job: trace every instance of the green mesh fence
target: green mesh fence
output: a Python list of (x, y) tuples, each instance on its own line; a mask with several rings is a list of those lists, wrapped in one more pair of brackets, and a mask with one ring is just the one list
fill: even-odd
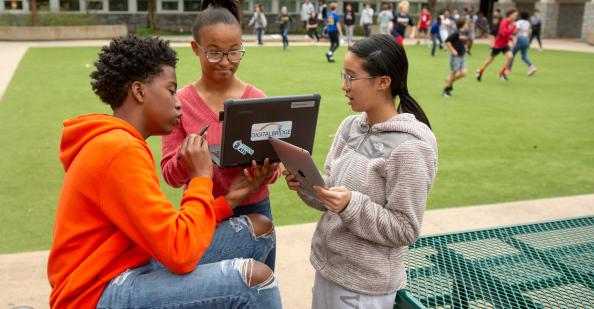
[(581, 218), (451, 234), (423, 237), (409, 247), (409, 252), (405, 260), (408, 278), (408, 290), (399, 291), (395, 308), (594, 308), (594, 216)]

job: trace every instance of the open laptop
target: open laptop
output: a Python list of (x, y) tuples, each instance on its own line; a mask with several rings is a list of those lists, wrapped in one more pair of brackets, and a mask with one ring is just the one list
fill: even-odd
[(253, 99), (230, 99), (225, 101), (223, 114), (219, 116), (223, 120), (221, 145), (210, 145), (212, 161), (219, 167), (224, 168), (244, 166), (250, 166), (253, 159), (260, 164), (267, 158), (272, 162), (278, 162), (279, 159), (268, 139), (275, 136), (312, 153), (321, 96), (317, 94), (308, 95), (272, 97)]

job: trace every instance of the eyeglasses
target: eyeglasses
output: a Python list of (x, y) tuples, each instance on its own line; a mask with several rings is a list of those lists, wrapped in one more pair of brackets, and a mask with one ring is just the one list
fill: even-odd
[(242, 46), (241, 49), (236, 50), (224, 51), (208, 51), (196, 43), (196, 46), (204, 53), (206, 58), (208, 62), (213, 63), (217, 63), (223, 60), (223, 56), (227, 56), (228, 61), (232, 63), (238, 63), (242, 59), (245, 54), (245, 49), (244, 51)]
[(359, 80), (367, 79), (371, 79), (376, 78), (381, 76), (374, 76), (358, 77), (354, 77), (350, 75), (343, 71), (341, 73), (341, 80), (345, 82), (346, 82), (347, 89), (350, 90), (352, 89), (352, 81)]

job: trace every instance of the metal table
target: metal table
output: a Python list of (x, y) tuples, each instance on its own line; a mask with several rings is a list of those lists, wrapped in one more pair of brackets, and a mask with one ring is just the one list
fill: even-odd
[(408, 279), (408, 290), (398, 291), (395, 308), (594, 308), (594, 216), (581, 218), (458, 233), (423, 237), (410, 246), (405, 262)]

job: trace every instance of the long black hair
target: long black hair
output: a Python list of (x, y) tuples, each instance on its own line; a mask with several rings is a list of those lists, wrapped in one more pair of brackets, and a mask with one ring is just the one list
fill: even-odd
[(400, 97), (400, 102), (396, 110), (400, 113), (411, 113), (419, 120), (431, 128), (428, 118), (420, 106), (410, 94), (407, 87), (408, 61), (404, 48), (400, 44), (396, 42), (392, 36), (384, 34), (376, 34), (357, 42), (348, 50), (364, 60), (363, 69), (372, 76), (389, 76), (391, 80), (391, 94), (393, 98)]
[(193, 38), (197, 43), (200, 40), (199, 33), (202, 28), (216, 24), (221, 23), (228, 25), (235, 25), (240, 28), (239, 20), (241, 5), (238, 0), (205, 0), (202, 2), (201, 11), (197, 15), (193, 24), (192, 29)]

